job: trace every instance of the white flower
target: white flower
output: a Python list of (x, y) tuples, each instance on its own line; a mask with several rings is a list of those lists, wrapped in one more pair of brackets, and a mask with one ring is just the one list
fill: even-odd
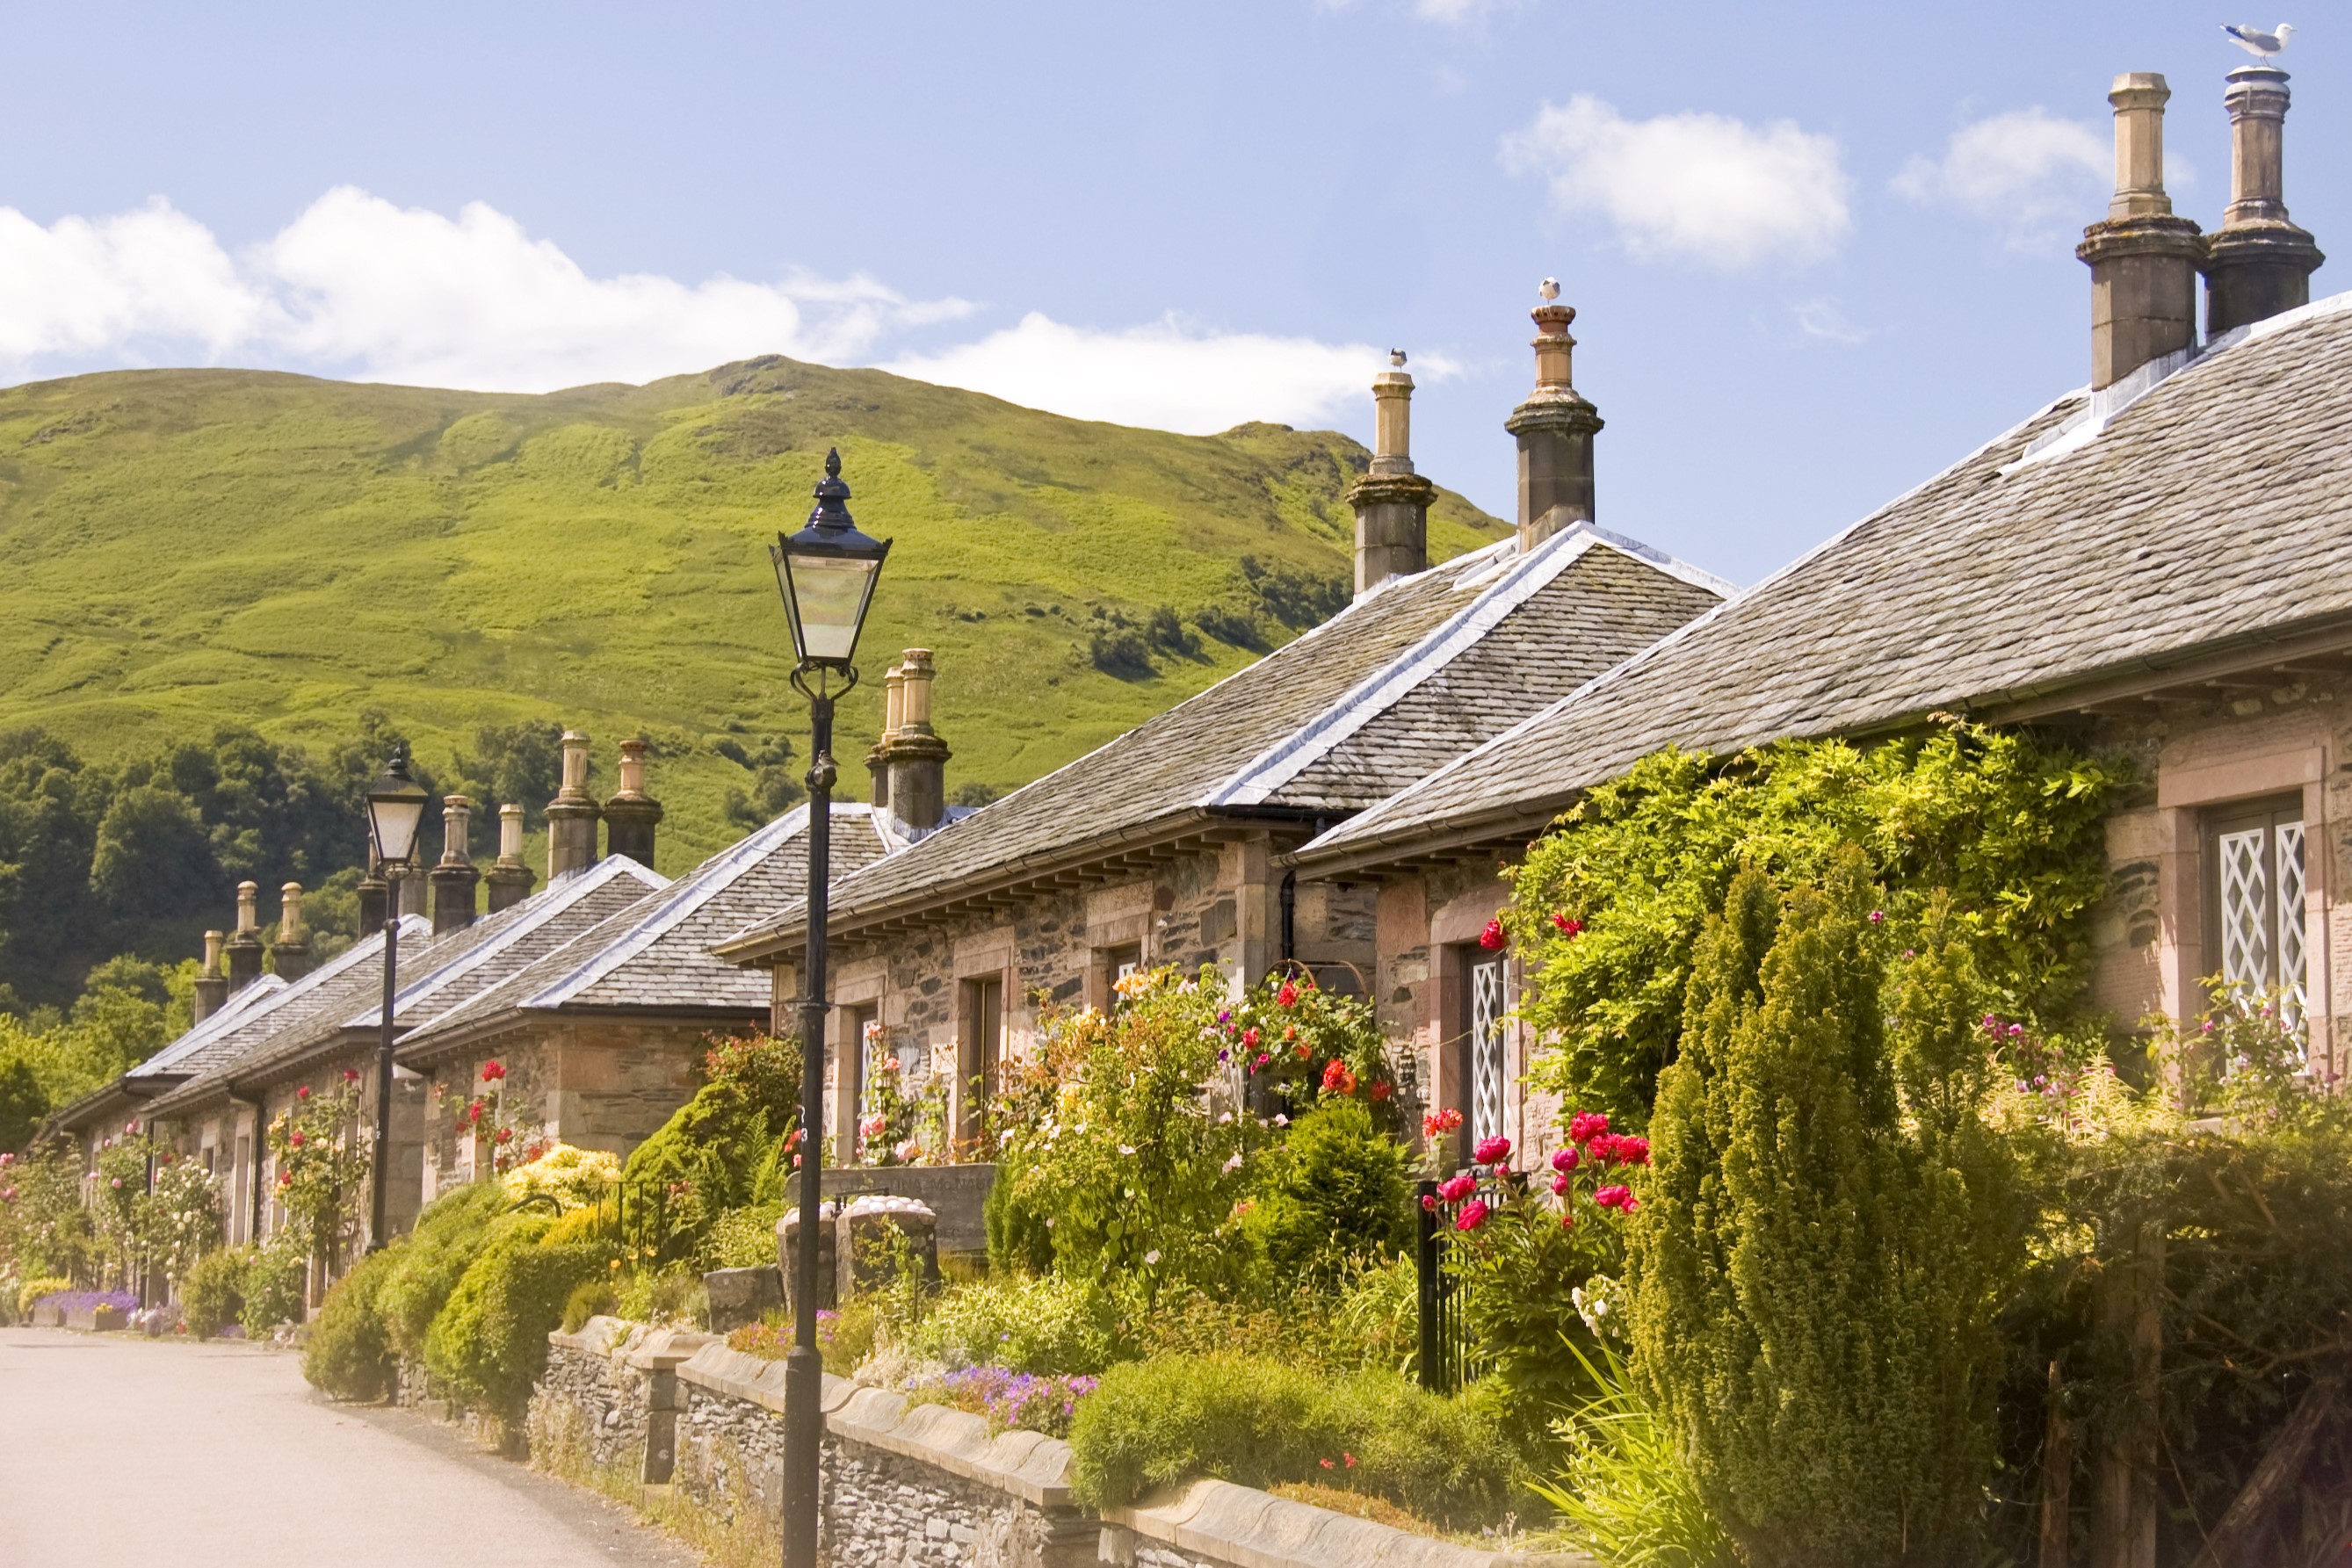
[(1122, 1155), (1130, 1156), (1135, 1155), (1136, 1150), (1132, 1145), (1121, 1144), (1118, 1150)]
[(1286, 1113), (1277, 1113), (1272, 1119), (1273, 1124), (1276, 1126), (1286, 1127), (1289, 1120)]
[(1244, 1163), (1244, 1155), (1237, 1151), (1223, 1164), (1223, 1172), (1229, 1175), (1240, 1169)]
[(1160, 1250), (1155, 1249), (1146, 1254), (1144, 1260), (1147, 1266), (1156, 1266), (1160, 1260), (1161, 1254)]

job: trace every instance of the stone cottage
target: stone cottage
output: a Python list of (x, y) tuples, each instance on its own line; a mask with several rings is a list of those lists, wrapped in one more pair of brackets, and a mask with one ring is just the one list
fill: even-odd
[[(1356, 599), (1333, 620), (1068, 766), (960, 821), (940, 813), (946, 747), (928, 733), (929, 662), (910, 657), (888, 689), (880, 798), (909, 842), (834, 887), (826, 1127), (837, 1164), (858, 1163), (853, 1128), (886, 1054), (915, 1078), (946, 1077), (950, 1133), (968, 1150), (981, 1138), (995, 1064), (1023, 1049), (1043, 999), (1104, 1006), (1120, 975), (1144, 965), (1213, 966), (1238, 988), (1283, 965), (1306, 966), (1327, 986), (1360, 995), (1372, 985), (1376, 893), (1371, 882), (1298, 882), (1282, 863), (1286, 853), (1564, 695), (1720, 602), (1729, 585), (1593, 524), (1592, 439), (1601, 421), (1570, 382), (1570, 310), (1548, 297), (1536, 313), (1537, 388), (1507, 423), (1519, 444), (1520, 521), (1514, 536), (1435, 567), (1426, 559), (1426, 515), (1436, 487), (1412, 469), (1409, 444), (1410, 380), (1400, 354), (1376, 382), (1377, 453), (1349, 497), (1357, 512)], [(780, 1028), (793, 1020), (805, 913), (790, 904), (719, 946), (721, 956), (772, 971)]]
[[(2260, 65), (2230, 73), (2233, 196), (2213, 235), (2173, 213), (2163, 185), (2163, 78), (2122, 77), (2113, 89), (2119, 183), (2108, 217), (2089, 226), (2079, 252), (2093, 274), (2092, 383), (2064, 395), (1749, 591), (1391, 799), (1320, 834), (1290, 861), (1304, 884), (1377, 885), (1378, 992), (1392, 1036), (1411, 1042), (1437, 1103), (1462, 1109), (1471, 1125), (1541, 1146), (1556, 1108), (1527, 1103), (1518, 1086), (1532, 1042), (1507, 1017), (1522, 977), (1475, 938), (1506, 894), (1496, 873), (1581, 794), (1665, 745), (1721, 755), (1780, 737), (1896, 735), (1942, 713), (2043, 726), (2136, 756), (2153, 788), (2107, 829), (2115, 892), (2099, 936), (2098, 1001), (2120, 1019), (2197, 1013), (2205, 975), (2286, 988), (2307, 1019), (2313, 1069), (2333, 1082), (2347, 1066), (2352, 911), (2335, 899), (2352, 823), (2352, 295), (2305, 304), (2319, 251), (2289, 220), (2279, 183), (2286, 74)], [(2196, 329), (2199, 272), (2206, 278), (2206, 330)]]

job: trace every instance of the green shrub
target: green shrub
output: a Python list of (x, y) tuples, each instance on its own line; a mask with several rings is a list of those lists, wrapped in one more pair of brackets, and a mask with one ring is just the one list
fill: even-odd
[(1343, 1282), (1331, 1318), (1339, 1341), (1360, 1364), (1408, 1375), (1417, 1368), (1419, 1354), (1419, 1282), (1416, 1260), (1408, 1253), (1376, 1264), (1354, 1263)]
[(913, 1334), (910, 1348), (919, 1356), (958, 1366), (997, 1365), (1036, 1375), (1097, 1374), (1113, 1360), (1117, 1343), (1113, 1302), (1093, 1282), (1054, 1276), (996, 1275), (952, 1289), (938, 1299)]
[(1025, 1178), (1030, 1164), (1025, 1143), (1008, 1144), (999, 1155), (997, 1173), (983, 1206), (989, 1260), (992, 1270), (1007, 1273), (1047, 1274), (1054, 1269), (1053, 1234), (1038, 1182)]
[(562, 1323), (564, 1333), (576, 1333), (592, 1317), (617, 1315), (620, 1306), (620, 1294), (617, 1287), (610, 1278), (591, 1278), (575, 1286), (564, 1302)]
[(1553, 1480), (1532, 1482), (1533, 1493), (1558, 1511), (1565, 1542), (1617, 1568), (1738, 1568), (1739, 1561), (1729, 1539), (1703, 1502), (1669, 1427), (1632, 1384), (1622, 1361), (1610, 1352), (1597, 1366), (1578, 1353), (1587, 1376), (1602, 1390), (1557, 1423), (1557, 1437), (1563, 1461)]
[(394, 1392), (398, 1369), (382, 1308), (382, 1290), (399, 1265), (403, 1241), (368, 1256), (331, 1289), (302, 1352), (305, 1379), (332, 1397), (352, 1403), (374, 1403)]
[(708, 1270), (772, 1266), (779, 1260), (776, 1225), (782, 1217), (784, 1206), (779, 1199), (749, 1204), (723, 1212), (714, 1223), (702, 1247), (703, 1260)]
[(431, 1323), (467, 1270), (488, 1239), (492, 1223), (508, 1211), (509, 1200), (498, 1183), (480, 1183), (461, 1187), (436, 1199), (424, 1210), (407, 1240), (396, 1250), (399, 1260), (381, 1289), (380, 1304), (394, 1351), (404, 1357), (422, 1357)]
[(715, 1223), (726, 1211), (776, 1197), (777, 1172), (790, 1166), (779, 1145), (791, 1132), (796, 1116), (800, 1053), (795, 1040), (759, 1037), (718, 1042), (705, 1058), (709, 1080), (665, 1124), (633, 1151), (622, 1171), (634, 1213), (652, 1207), (651, 1240), (659, 1261), (689, 1261), (700, 1253)]
[(309, 1260), (298, 1241), (282, 1232), (259, 1249), (250, 1253), (238, 1288), (241, 1300), (239, 1318), (248, 1340), (268, 1340), (280, 1323), (300, 1323), (306, 1316)]
[(1498, 1521), (1507, 1507), (1514, 1456), (1497, 1432), (1493, 1411), (1479, 1401), (1436, 1396), (1393, 1375), (1364, 1371), (1333, 1378), (1284, 1362), (1231, 1355), (1161, 1357), (1113, 1366), (1078, 1406), (1072, 1433), (1074, 1492), (1094, 1507), (1129, 1504), (1154, 1490), (1206, 1475), (1259, 1488), (1287, 1481), (1318, 1480), (1386, 1498), (1417, 1516), (1459, 1531)]
[(533, 1385), (546, 1365), (549, 1333), (560, 1326), (568, 1297), (584, 1281), (606, 1272), (612, 1253), (606, 1249), (588, 1245), (541, 1246), (550, 1223), (542, 1217), (524, 1214), (504, 1219), (457, 1285), (426, 1335), (425, 1355), (428, 1372), (455, 1399), (486, 1409), (510, 1424), (520, 1421)]
[(252, 1257), (249, 1248), (218, 1250), (198, 1260), (180, 1285), (182, 1318), (189, 1334), (199, 1339), (210, 1338), (241, 1317), (244, 1275)]
[(618, 1282), (618, 1314), (631, 1321), (646, 1324), (698, 1327), (708, 1317), (708, 1294), (698, 1273), (680, 1268), (660, 1272), (640, 1270), (625, 1273)]
[(1327, 1286), (1337, 1283), (1352, 1260), (1381, 1260), (1406, 1250), (1412, 1234), (1408, 1152), (1375, 1126), (1370, 1111), (1360, 1100), (1331, 1094), (1292, 1125), (1286, 1142), (1261, 1158), (1257, 1195), (1244, 1223), (1245, 1233), (1265, 1258), (1274, 1281)]
[(1858, 850), (1838, 855), (1825, 883), (1780, 897), (1760, 872), (1735, 877), (1724, 915), (1709, 920), (1695, 954), (1683, 1053), (1660, 1079), (1650, 1195), (1633, 1230), (1635, 1370), (1690, 1459), (1698, 1491), (1756, 1568), (1836, 1562), (1939, 1564), (1973, 1562), (1980, 1546), (1979, 1521), (1994, 1459), (1993, 1396), (2003, 1356), (1994, 1321), (2023, 1262), (2021, 1216), (2010, 1197), (2010, 1166), (1978, 1114), (1988, 1086), (1967, 946), (1948, 933), (1939, 900), (1890, 978), (1871, 914), (1880, 902)]

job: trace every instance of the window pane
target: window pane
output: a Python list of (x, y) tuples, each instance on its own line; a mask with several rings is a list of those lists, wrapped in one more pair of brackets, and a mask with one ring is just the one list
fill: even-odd
[(2304, 825), (2299, 821), (2280, 823), (2276, 831), (2276, 915), (2278, 968), (2277, 983), (2282, 992), (2282, 1010), (2288, 1023), (2300, 1033), (2304, 1026), (2307, 973), (2305, 945), (2305, 841)]
[(2273, 920), (2268, 875), (2267, 831), (2259, 829), (2219, 834), (2222, 974), (2226, 980), (2262, 988), (2271, 983), (2271, 937)]
[(1477, 961), (1471, 966), (1471, 1026), (1469, 1045), (1467, 1140), (1474, 1148), (1478, 1140), (1503, 1134), (1505, 1113), (1504, 1022), (1507, 1007), (1504, 959), (1497, 957)]

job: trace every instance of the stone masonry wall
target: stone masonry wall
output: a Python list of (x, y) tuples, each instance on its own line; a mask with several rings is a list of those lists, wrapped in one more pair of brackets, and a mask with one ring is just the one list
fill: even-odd
[[(1339, 1563), (1410, 1568), (1598, 1568), (1580, 1555), (1492, 1552), (1420, 1536), (1219, 1481), (1198, 1481), (1171, 1496), (1097, 1515), (1077, 1507), (1069, 1490), (1070, 1447), (1030, 1432), (991, 1434), (982, 1417), (938, 1405), (909, 1406), (902, 1395), (826, 1376), (822, 1397), (826, 1428), (821, 1449), (822, 1550), (835, 1568), (1081, 1568), (1105, 1563), (1129, 1568), (1330, 1568)], [(740, 1538), (772, 1542), (781, 1522), (784, 1364), (747, 1356), (700, 1336), (677, 1336), (667, 1351), (693, 1353), (676, 1362), (676, 1463), (668, 1477), (679, 1495)], [(631, 1378), (614, 1370), (646, 1361), (657, 1335), (614, 1319), (594, 1318), (576, 1334), (551, 1334), (549, 1370), (531, 1403), (533, 1461), (580, 1480), (631, 1474), (641, 1463), (626, 1435), (659, 1430), (638, 1406), (659, 1396), (657, 1380)]]

